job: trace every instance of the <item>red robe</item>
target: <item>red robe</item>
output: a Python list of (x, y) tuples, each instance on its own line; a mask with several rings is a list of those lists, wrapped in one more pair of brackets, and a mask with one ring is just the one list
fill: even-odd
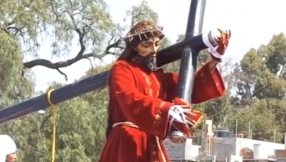
[[(178, 81), (178, 74), (168, 73), (164, 73), (163, 70), (158, 70), (154, 72), (147, 72), (140, 63), (133, 61), (128, 62), (124, 61), (119, 61), (111, 68), (109, 87), (110, 102), (109, 107), (109, 116), (112, 120), (111, 125), (120, 122), (131, 122), (139, 128), (125, 125), (120, 125), (113, 127), (108, 137), (102, 152), (99, 162), (163, 162), (161, 154), (162, 151), (167, 162), (170, 162), (162, 142), (166, 136), (167, 129), (169, 131), (168, 112), (174, 98)], [(195, 104), (223, 96), (225, 92), (225, 85), (219, 72), (216, 68), (211, 73), (207, 62), (201, 69), (197, 71), (195, 78), (192, 102)], [(156, 135), (159, 139), (161, 149), (160, 153), (155, 137)]]

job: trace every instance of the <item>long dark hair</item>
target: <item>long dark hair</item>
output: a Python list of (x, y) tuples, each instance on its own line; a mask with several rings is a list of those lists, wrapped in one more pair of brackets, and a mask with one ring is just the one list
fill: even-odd
[(134, 52), (135, 52), (133, 47), (129, 46), (130, 47), (126, 47), (120, 55), (117, 60), (118, 61), (123, 60), (127, 60), (131, 59), (134, 54)]

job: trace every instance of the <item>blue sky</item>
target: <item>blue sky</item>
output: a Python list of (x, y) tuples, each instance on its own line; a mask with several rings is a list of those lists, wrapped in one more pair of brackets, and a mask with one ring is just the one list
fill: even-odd
[[(240, 60), (247, 51), (251, 48), (257, 48), (262, 44), (267, 44), (274, 34), (282, 32), (286, 33), (286, 20), (285, 18), (286, 12), (285, 8), (286, 4), (286, 0), (207, 0), (204, 22), (203, 33), (215, 28), (232, 29), (232, 36), (226, 56), (235, 60)], [(164, 31), (167, 37), (174, 43), (178, 34), (184, 34), (186, 28), (187, 18), (189, 10), (190, 0), (147, 0), (150, 7), (158, 13), (159, 17), (159, 24), (164, 26)], [(88, 60), (82, 60), (67, 68), (62, 69), (68, 76), (69, 80), (65, 81), (63, 76), (56, 71), (42, 67), (36, 67), (32, 69), (35, 74), (36, 86), (36, 90), (46, 90), (48, 83), (55, 81), (65, 83), (70, 83), (84, 75), (84, 74), (90, 67)], [(105, 0), (109, 5), (110, 12), (115, 22), (122, 23), (126, 10), (131, 9), (131, 6), (139, 4), (142, 0)], [(41, 58), (50, 59), (50, 44), (46, 42), (46, 45), (42, 46), (39, 52)], [(75, 43), (72, 52), (69, 56), (70, 58), (76, 55), (79, 48)], [(114, 58), (111, 56), (107, 56), (104, 60), (105, 63), (111, 62)], [(64, 60), (68, 58), (53, 58), (52, 61)], [(33, 58), (25, 58), (25, 60), (29, 60)]]

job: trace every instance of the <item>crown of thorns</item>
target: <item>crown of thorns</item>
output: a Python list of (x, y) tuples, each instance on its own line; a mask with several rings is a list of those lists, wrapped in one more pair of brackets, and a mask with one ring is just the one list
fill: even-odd
[(141, 42), (142, 39), (142, 36), (145, 36), (143, 37), (148, 38), (147, 33), (151, 33), (153, 37), (154, 36), (156, 35), (154, 33), (158, 32), (162, 34), (163, 36), (163, 27), (161, 26), (145, 25), (147, 26), (144, 26), (140, 28), (136, 29), (133, 32), (132, 30), (127, 33), (126, 37), (124, 37), (124, 41), (125, 40), (129, 42), (130, 42), (135, 39), (133, 38), (137, 36), (138, 36)]

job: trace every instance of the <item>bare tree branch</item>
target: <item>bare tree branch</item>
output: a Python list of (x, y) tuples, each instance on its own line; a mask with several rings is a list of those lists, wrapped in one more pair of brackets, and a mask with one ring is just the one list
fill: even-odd
[[(88, 59), (91, 57), (97, 57), (99, 56), (95, 53), (89, 53), (83, 54), (85, 48), (83, 44), (81, 44), (81, 49), (78, 54), (74, 58), (64, 61), (54, 62), (54, 63), (49, 60), (45, 59), (37, 59), (23, 63), (25, 69), (26, 68), (32, 68), (36, 66), (43, 66), (48, 68), (57, 70), (60, 74), (64, 75), (64, 76), (67, 81), (67, 75), (58, 69), (62, 68), (67, 67), (83, 59)], [(113, 54), (113, 53), (109, 51), (113, 48), (118, 48), (123, 49), (123, 47), (120, 47), (120, 40), (117, 41), (107, 46), (105, 51), (104, 54), (104, 55), (109, 54)], [(91, 63), (89, 64), (93, 65)], [(91, 62), (91, 60), (89, 61)]]
[[(78, 41), (80, 45), (80, 49), (75, 57), (67, 60), (65, 61), (53, 62), (49, 60), (45, 59), (37, 59), (23, 63), (25, 69), (26, 68), (32, 68), (36, 66), (43, 66), (48, 68), (57, 70), (60, 74), (64, 75), (66, 81), (68, 76), (59, 69), (61, 68), (67, 67), (83, 59), (88, 59), (90, 62), (92, 68), (92, 62), (89, 58), (94, 57), (100, 58), (101, 55), (96, 54), (95, 52), (89, 53), (84, 54), (86, 47), (84, 43), (85, 36), (87, 33), (88, 25), (86, 25), (80, 28), (77, 25), (76, 21), (74, 17), (76, 15), (80, 13), (74, 13), (67, 10), (63, 11), (62, 13), (58, 13), (53, 9), (56, 16), (57, 17), (59, 17), (64, 14), (67, 14), (71, 21), (73, 30), (77, 33), (78, 37)], [(119, 46), (121, 41), (120, 39), (111, 44), (112, 41), (114, 40), (115, 36), (114, 34), (110, 35), (112, 36), (110, 40), (108, 41), (108, 45), (104, 51), (104, 52), (103, 56), (109, 54), (115, 54), (109, 50), (114, 48), (118, 48), (122, 49), (124, 48)], [(71, 5), (73, 4), (70, 1)]]
[(109, 51), (113, 48), (115, 48), (124, 49), (124, 48), (120, 46), (121, 42), (121, 39), (118, 39), (117, 41), (107, 46), (104, 53), (105, 55), (108, 54), (116, 54), (112, 52)]
[[(122, 45), (122, 40), (119, 36), (118, 32), (112, 31), (111, 35), (111, 37), (108, 41), (107, 47), (101, 53), (97, 52), (86, 53), (86, 46), (85, 41), (87, 41), (87, 37), (89, 30), (93, 28), (93, 23), (97, 22), (91, 22), (91, 23), (83, 21), (81, 23), (77, 22), (76, 16), (80, 16), (81, 14), (81, 19), (92, 20), (87, 16), (82, 16), (80, 9), (74, 8), (72, 0), (68, 0), (71, 6), (73, 6), (68, 9), (62, 10), (57, 10), (58, 4), (53, 0), (51, 0), (52, 4), (51, 5), (51, 9), (55, 17), (55, 21), (69, 21), (71, 26), (68, 25), (67, 30), (74, 30), (78, 37), (78, 41), (80, 48), (75, 57), (63, 61), (53, 62), (47, 59), (36, 59), (28, 61), (23, 63), (24, 69), (28, 69), (32, 68), (36, 66), (41, 66), (52, 69), (56, 70), (65, 77), (65, 80), (67, 80), (67, 75), (63, 72), (60, 69), (71, 65), (83, 59), (88, 59), (92, 68), (92, 62), (90, 58), (97, 58), (101, 59), (104, 56), (108, 54), (116, 55), (116, 52), (111, 51), (114, 49), (119, 49), (123, 50), (124, 48)], [(0, 28), (0, 29), (8, 33), (6, 34), (20, 34), (25, 31), (25, 27), (21, 27), (15, 26), (15, 22), (10, 22), (5, 24), (4, 28)], [(129, 16), (131, 16), (132, 25), (134, 25), (135, 21), (144, 15), (142, 6), (146, 3), (145, 0), (143, 0), (138, 12), (132, 13), (131, 11)], [(67, 17), (70, 20), (66, 20)]]

